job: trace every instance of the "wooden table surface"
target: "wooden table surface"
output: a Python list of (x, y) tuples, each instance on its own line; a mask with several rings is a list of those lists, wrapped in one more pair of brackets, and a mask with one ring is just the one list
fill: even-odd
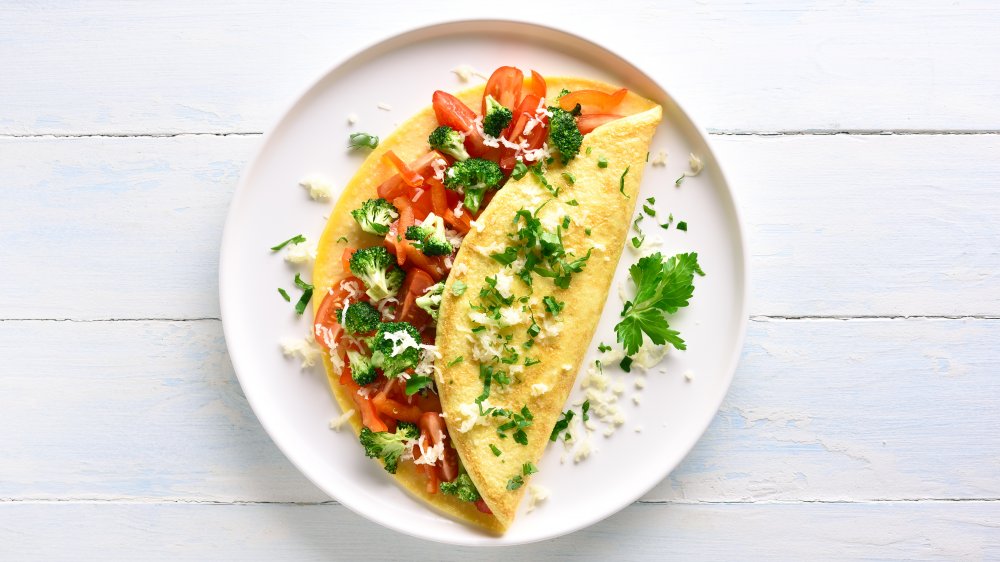
[[(1000, 96), (1000, 4), (993, 2), (730, 1), (691, 3), (583, 1), (542, 10), (537, 3), (427, 5), (407, 2), (215, 2), (176, 0), (162, 3), (9, 1), (0, 6), (0, 436), (0, 559), (440, 560), (867, 558), (1000, 559)], [(752, 317), (740, 367), (728, 397), (703, 439), (674, 473), (636, 504), (592, 528), (541, 544), (485, 551), (436, 545), (391, 533), (332, 502), (295, 470), (265, 434), (244, 399), (227, 356), (219, 318), (216, 263), (224, 216), (239, 175), (286, 103), (341, 57), (388, 35), (443, 18), (532, 15), (613, 48), (656, 77), (712, 135), (743, 209), (751, 247)]]

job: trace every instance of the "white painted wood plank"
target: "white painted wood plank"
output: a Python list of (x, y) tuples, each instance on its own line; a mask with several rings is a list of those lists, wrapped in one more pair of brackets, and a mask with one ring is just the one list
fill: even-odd
[[(670, 478), (644, 497), (650, 501), (763, 501), (914, 500), (930, 498), (1000, 498), (1000, 459), (999, 358), (992, 350), (1000, 334), (1000, 320), (924, 320), (752, 322), (745, 353), (729, 397), (703, 440)], [(323, 501), (327, 498), (296, 472), (264, 434), (245, 401), (228, 362), (219, 322), (0, 322), (0, 355), (6, 368), (0, 380), (0, 499), (135, 499), (234, 501)], [(646, 395), (643, 407), (655, 407), (654, 398)], [(694, 384), (711, 373), (695, 373)], [(599, 454), (586, 462), (601, 462)]]
[(392, 533), (338, 506), (248, 505), (21, 503), (0, 504), (0, 553), (17, 560), (201, 560), (218, 559), (252, 561), (293, 560), (499, 560), (748, 560), (864, 560), (996, 559), (1000, 554), (1000, 502), (869, 503), (865, 504), (731, 505), (634, 505), (607, 520), (575, 534), (537, 544), (501, 549), (478, 549), (435, 544)]
[[(714, 138), (744, 213), (751, 253), (753, 315), (1000, 315), (1000, 272), (996, 249), (1000, 247), (1000, 199), (994, 195), (1000, 183), (1000, 164), (995, 157), (1000, 135), (980, 135), (796, 136), (719, 136)], [(218, 246), (227, 206), (239, 174), (259, 142), (260, 137), (198, 135), (167, 138), (62, 138), (0, 139), (0, 265), (0, 318), (187, 318), (218, 317), (217, 278)], [(653, 168), (645, 180), (671, 183), (684, 158), (674, 154), (667, 171)], [(302, 225), (305, 234), (318, 233), (321, 225)], [(302, 196), (297, 187), (288, 186), (288, 197)]]
[[(687, 104), (702, 125), (721, 130), (884, 129), (1000, 129), (1000, 75), (986, 70), (1000, 66), (999, 5), (985, 0), (957, 4), (817, 1), (806, 5), (794, 0), (754, 4), (732, 0), (701, 5), (643, 0), (624, 10), (608, 10), (606, 3), (587, 0), (559, 13), (557, 25), (622, 53), (648, 71)], [(0, 134), (263, 131), (277, 117), (277, 112), (313, 78), (346, 55), (378, 39), (417, 26), (441, 20), (497, 16), (495, 8), (475, 3), (452, 3), (443, 11), (399, 0), (373, 5), (349, 1), (244, 2), (203, 2), (187, 0), (149, 5), (106, 1), (85, 3), (37, 2), (4, 3), (0, 25), (0, 59), (6, 87), (0, 89)], [(534, 2), (506, 3), (503, 15), (551, 21), (550, 17), (537, 16)]]

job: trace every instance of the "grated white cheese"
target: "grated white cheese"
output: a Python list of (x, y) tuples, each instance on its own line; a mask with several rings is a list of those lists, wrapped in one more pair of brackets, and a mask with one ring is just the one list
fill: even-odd
[(427, 448), (424, 447), (425, 438), (422, 434), (417, 442), (418, 448), (421, 454), (420, 458), (414, 460), (414, 464), (423, 465), (433, 465), (443, 458), (444, 452), (444, 436), (442, 433), (440, 441), (437, 444)]
[(395, 315), (396, 304), (398, 304), (398, 299), (391, 297), (377, 301), (376, 307), (380, 314), (382, 321), (392, 321)]
[(416, 341), (408, 331), (402, 329), (395, 332), (384, 332), (384, 337), (391, 342), (392, 348), (389, 355), (393, 357), (400, 355), (408, 349), (421, 349), (421, 344)]
[(359, 120), (359, 118), (357, 114), (352, 112), (347, 115), (347, 121), (349, 125), (353, 125), (357, 123)]
[(371, 387), (360, 387), (356, 392), (358, 396), (360, 396), (364, 398), (368, 398), (369, 396), (375, 389)]
[(703, 163), (701, 159), (693, 153), (689, 153), (689, 165), (691, 173), (690, 176), (695, 176), (699, 174), (703, 169)]
[(299, 185), (307, 189), (312, 200), (328, 200), (332, 195), (333, 187), (331, 182), (322, 176), (316, 175), (310, 175), (300, 180)]
[(470, 221), (470, 226), (476, 229), (478, 233), (479, 232), (483, 232), (485, 228), (485, 224), (481, 222), (475, 220), (471, 220), (473, 221)]
[(514, 279), (513, 275), (508, 274), (502, 271), (501, 271), (496, 274), (494, 278), (496, 282), (495, 288), (502, 297), (507, 299), (513, 296), (513, 283)]
[(384, 102), (379, 102), (377, 106), (380, 110), (388, 111), (392, 111), (393, 107), (389, 104)]
[(313, 367), (317, 362), (323, 356), (323, 352), (310, 334), (305, 338), (282, 338), (279, 342), (284, 355), (290, 357), (298, 357), (301, 361), (301, 369)]
[(455, 264), (455, 265), (451, 272), (456, 278), (460, 278), (466, 273), (468, 269), (467, 265), (463, 262), (460, 262)]
[(693, 380), (694, 376), (692, 371), (689, 370), (684, 373), (684, 377), (686, 382), (690, 382)]
[(316, 259), (318, 248), (318, 243), (314, 241), (307, 241), (289, 246), (284, 259), (288, 262), (294, 264), (304, 264), (312, 262)]
[(343, 425), (348, 422), (355, 413), (355, 409), (350, 409), (339, 416), (331, 420), (329, 423), (330, 430), (331, 429), (339, 432)]
[(434, 171), (434, 178), (443, 183), (444, 179), (445, 170), (448, 168), (447, 163), (445, 160), (439, 158), (432, 161), (431, 165)]
[[(483, 420), (485, 418), (479, 415), (479, 405), (475, 403), (469, 403), (465, 404), (460, 404), (458, 409), (460, 416), (460, 424), (456, 429), (461, 433), (466, 433), (472, 429), (475, 425), (484, 423)], [(488, 399), (482, 401), (482, 407), (484, 411), (488, 410), (491, 406)]]
[(646, 380), (643, 376), (639, 376), (635, 378), (634, 382), (634, 386), (638, 389), (643, 389), (646, 384)]
[(531, 387), (531, 396), (537, 397), (542, 395), (550, 390), (549, 386), (543, 383), (534, 383)]
[(469, 82), (472, 77), (477, 77), (486, 80), (488, 77), (478, 71), (470, 65), (466, 64), (462, 64), (450, 70), (463, 83)]
[(650, 163), (654, 166), (665, 167), (667, 163), (668, 153), (664, 150), (659, 150), (651, 157)]
[(551, 494), (550, 490), (539, 485), (534, 484), (530, 484), (527, 486), (528, 496), (526, 503), (526, 512), (530, 513), (536, 508), (538, 504), (549, 498)]

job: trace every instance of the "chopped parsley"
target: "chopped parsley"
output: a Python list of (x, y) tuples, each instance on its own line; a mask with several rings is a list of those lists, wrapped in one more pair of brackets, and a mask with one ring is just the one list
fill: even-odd
[(547, 180), (544, 175), (544, 171), (541, 162), (530, 167), (529, 169), (533, 176), (542, 186), (556, 197), (559, 195), (560, 189), (552, 186)]
[(627, 166), (625, 170), (620, 177), (620, 190), (621, 194), (626, 195), (627, 198), (629, 196), (624, 193), (625, 184), (625, 180), (626, 176), (629, 172), (630, 166)]
[(377, 136), (362, 132), (349, 134), (349, 147), (356, 149), (366, 148), (373, 149), (377, 147), (379, 143), (379, 137)]
[(465, 360), (463, 356), (457, 356), (451, 361), (446, 366), (451, 367), (461, 363)]
[(345, 243), (349, 242), (349, 240), (346, 236), (342, 236), (336, 240), (337, 243), (341, 243), (341, 242)]
[(410, 396), (424, 389), (429, 387), (432, 382), (432, 378), (427, 376), (417, 375), (413, 375), (406, 381), (405, 391), (406, 395)]
[(528, 172), (528, 168), (522, 161), (518, 160), (515, 165), (513, 169), (511, 174), (511, 178), (515, 180), (519, 180), (525, 176)]
[(296, 313), (302, 316), (313, 294), (314, 286), (303, 281), (298, 273), (294, 277), (294, 282), (296, 286), (303, 290), (303, 294), (295, 306)]
[(598, 167), (603, 169), (608, 167), (608, 163), (607, 159), (603, 156), (602, 156), (598, 158), (597, 165)]
[(574, 185), (576, 180), (574, 175), (572, 173), (568, 172), (563, 172), (561, 175), (564, 180), (570, 185)]
[(523, 486), (524, 483), (522, 475), (516, 475), (509, 480), (505, 488), (509, 491), (513, 491), (518, 489)]
[(665, 229), (669, 229), (669, 228), (674, 221), (674, 218), (671, 212), (668, 217), (668, 222), (660, 225), (661, 228)]
[(607, 352), (612, 350), (612, 348), (610, 345), (606, 345), (603, 342), (599, 344), (598, 349), (601, 352)]
[(526, 356), (524, 362), (524, 366), (528, 367), (541, 363), (541, 360)]
[(574, 199), (567, 201), (567, 203), (566, 204), (570, 206), (578, 206), (579, 204), (577, 200), (575, 199)]
[(592, 147), (590, 146), (588, 146), (585, 152), (586, 152), (586, 155), (590, 155), (592, 151)]
[(679, 221), (676, 228), (679, 230), (683, 231), (687, 231), (688, 226), (686, 222), (687, 221)]
[[(567, 430), (575, 414), (574, 410), (568, 410), (563, 413), (563, 417), (557, 421), (550, 435), (550, 442), (556, 442), (560, 433)], [(564, 438), (567, 440), (572, 439), (571, 435), (567, 432)]]
[(633, 361), (632, 357), (626, 356), (620, 361), (620, 366), (624, 372), (630, 372)]
[(460, 280), (456, 280), (453, 284), (451, 290), (453, 295), (460, 296), (464, 294), (467, 288), (467, 286), (464, 282)]
[(638, 214), (636, 218), (633, 223), (633, 229), (639, 234), (631, 239), (632, 247), (639, 248), (645, 240), (646, 235), (639, 226), (639, 224), (644, 218), (643, 214)]
[(526, 446), (528, 443), (527, 435), (524, 429), (531, 426), (533, 422), (533, 416), (527, 405), (524, 405), (519, 413), (504, 409), (497, 409), (492, 412), (492, 416), (497, 417), (504, 417), (510, 420), (497, 427), (497, 434), (502, 438), (507, 438), (506, 432), (513, 430), (512, 439), (519, 444)]
[(502, 455), (502, 451), (497, 447), (493, 444), (489, 444), (489, 446), (494, 456), (498, 457)]
[(585, 400), (581, 408), (581, 412), (583, 421), (585, 422), (589, 421), (589, 414), (590, 404), (589, 400)]
[(299, 244), (306, 241), (306, 239), (303, 235), (299, 234), (289, 239), (282, 242), (277, 245), (270, 248), (271, 251), (278, 251), (290, 244), (294, 245)]
[(537, 473), (538, 471), (537, 467), (531, 462), (525, 462), (522, 467), (522, 475), (526, 476)]
[(566, 303), (555, 300), (557, 299), (551, 295), (543, 297), (543, 304), (547, 312), (556, 317), (563, 309)]
[(668, 343), (681, 350), (686, 349), (686, 344), (677, 331), (670, 328), (665, 315), (674, 313), (680, 308), (687, 306), (694, 290), (693, 279), (695, 274), (703, 276), (703, 272), (698, 264), (696, 253), (679, 254), (664, 260), (662, 255), (658, 252), (642, 258), (628, 270), (636, 289), (635, 301), (626, 301), (621, 314), (622, 319), (615, 327), (618, 341), (622, 343), (627, 355), (634, 355), (644, 342), (644, 335), (657, 346)]
[(278, 292), (283, 298), (286, 302), (290, 302), (290, 297), (286, 290), (282, 288), (277, 288)]

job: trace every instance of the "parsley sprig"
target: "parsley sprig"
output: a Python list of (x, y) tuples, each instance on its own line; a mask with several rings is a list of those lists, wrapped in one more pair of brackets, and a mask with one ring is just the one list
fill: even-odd
[(665, 260), (659, 252), (641, 259), (628, 270), (636, 289), (636, 298), (625, 303), (622, 313), (622, 319), (615, 327), (618, 341), (622, 343), (627, 355), (634, 355), (643, 343), (643, 334), (656, 345), (668, 343), (681, 350), (687, 349), (678, 331), (671, 329), (665, 315), (674, 313), (680, 308), (687, 307), (694, 290), (693, 280), (695, 274), (705, 275), (697, 262), (697, 253), (678, 254)]

